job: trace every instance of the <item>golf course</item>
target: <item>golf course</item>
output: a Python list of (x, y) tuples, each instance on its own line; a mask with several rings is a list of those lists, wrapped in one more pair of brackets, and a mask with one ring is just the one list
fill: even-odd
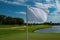
[[(0, 40), (26, 40), (26, 26), (24, 25), (0, 25)], [(29, 25), (28, 28), (28, 39), (31, 40), (60, 40), (60, 33), (36, 33), (32, 31), (45, 28), (48, 28), (52, 26), (50, 25)]]

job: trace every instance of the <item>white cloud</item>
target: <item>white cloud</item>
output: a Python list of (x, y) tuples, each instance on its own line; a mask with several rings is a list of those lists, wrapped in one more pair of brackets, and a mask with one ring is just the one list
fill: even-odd
[(37, 2), (35, 2), (35, 6), (39, 8), (43, 8), (47, 9), (49, 6), (49, 4), (44, 4)]
[(16, 12), (16, 14), (26, 14), (26, 12)]
[(25, 0), (16, 0), (19, 2), (25, 2)]
[(39, 8), (46, 8), (47, 9), (49, 7), (53, 7), (51, 6), (55, 7), (57, 5), (51, 4), (45, 4), (37, 2), (35, 2), (35, 6)]
[(22, 5), (27, 1), (25, 0), (16, 0), (12, 1), (4, 0), (0, 0), (0, 1), (11, 4)]
[(50, 2), (52, 0), (47, 0), (45, 1)]
[(49, 6), (49, 4), (44, 4), (37, 2), (35, 2), (35, 6), (39, 8), (43, 8), (46, 12), (49, 12), (48, 8)]
[(35, 6), (38, 7), (43, 7), (43, 4), (41, 3), (35, 2)]
[(56, 0), (56, 7), (58, 12), (60, 12), (60, 1)]
[[(45, 4), (37, 2), (35, 2), (35, 6), (39, 8), (43, 8), (47, 10), (49, 9), (47, 8), (53, 7), (57, 9), (57, 10), (55, 11), (60, 12), (60, 4), (57, 0), (55, 4), (52, 4), (48, 3), (50, 4)], [(51, 0), (46, 0), (48, 2)]]

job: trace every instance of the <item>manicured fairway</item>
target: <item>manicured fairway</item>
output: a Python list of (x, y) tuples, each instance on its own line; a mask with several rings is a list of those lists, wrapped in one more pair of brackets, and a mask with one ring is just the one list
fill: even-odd
[[(0, 25), (0, 40), (26, 40), (26, 26), (17, 26), (5, 25)], [(28, 27), (29, 31), (29, 38), (28, 36), (29, 40), (60, 40), (60, 33), (37, 33), (31, 32), (37, 29), (46, 28), (50, 27), (50, 25), (33, 25), (35, 26), (30, 26)], [(11, 26), (11, 27), (10, 28), (10, 26)]]
[(60, 40), (60, 33), (29, 33), (29, 40)]
[[(60, 40), (60, 33), (29, 33), (29, 40)], [(0, 35), (0, 40), (26, 40), (26, 33), (22, 33), (19, 32), (15, 33), (4, 35)]]

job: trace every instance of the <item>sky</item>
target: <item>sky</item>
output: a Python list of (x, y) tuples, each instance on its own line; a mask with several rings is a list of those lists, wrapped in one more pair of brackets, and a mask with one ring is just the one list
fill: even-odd
[(26, 22), (26, 5), (30, 5), (28, 6), (33, 7), (41, 8), (41, 7), (47, 10), (48, 11), (50, 12), (46, 14), (48, 14), (48, 18), (47, 22), (51, 22), (50, 21), (57, 23), (58, 21), (60, 24), (60, 7), (59, 9), (60, 5), (60, 0), (0, 0), (0, 15), (4, 15), (9, 16), (23, 18)]

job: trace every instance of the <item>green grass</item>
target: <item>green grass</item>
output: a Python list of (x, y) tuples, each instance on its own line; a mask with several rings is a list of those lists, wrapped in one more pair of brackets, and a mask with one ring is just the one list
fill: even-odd
[(6, 28), (17, 27), (21, 27), (23, 26), (15, 25), (0, 25), (0, 28)]
[[(0, 28), (4, 28), (2, 29), (0, 29), (0, 40), (26, 40), (26, 26), (20, 26), (16, 25), (18, 26), (8, 25), (0, 25)], [(28, 27), (29, 31), (29, 38), (28, 36), (29, 40), (60, 40), (60, 33), (37, 33), (31, 32), (38, 29), (47, 28), (51, 26), (49, 25), (32, 25), (34, 26), (30, 26)], [(13, 27), (18, 27), (16, 28), (11, 28)], [(4, 29), (7, 28), (9, 29)], [(25, 30), (20, 30), (23, 29)]]
[(60, 40), (60, 33), (29, 33), (29, 40)]
[[(8, 29), (9, 30), (19, 30), (23, 32), (26, 32), (26, 26), (24, 25), (25, 26), (21, 25), (22, 26), (16, 25), (0, 25), (0, 30)], [(39, 29), (48, 28), (52, 26), (50, 25), (32, 25), (34, 26), (30, 25), (28, 27), (28, 31), (31, 32), (32, 32)]]
[[(29, 33), (29, 38), (28, 36), (29, 40), (60, 40), (60, 33)], [(26, 33), (22, 33), (19, 32), (15, 33), (3, 35), (0, 35), (0, 40), (26, 40)]]
[(32, 25), (34, 26), (29, 26), (28, 28), (29, 32), (32, 32), (39, 29), (50, 28), (52, 26), (50, 25)]

